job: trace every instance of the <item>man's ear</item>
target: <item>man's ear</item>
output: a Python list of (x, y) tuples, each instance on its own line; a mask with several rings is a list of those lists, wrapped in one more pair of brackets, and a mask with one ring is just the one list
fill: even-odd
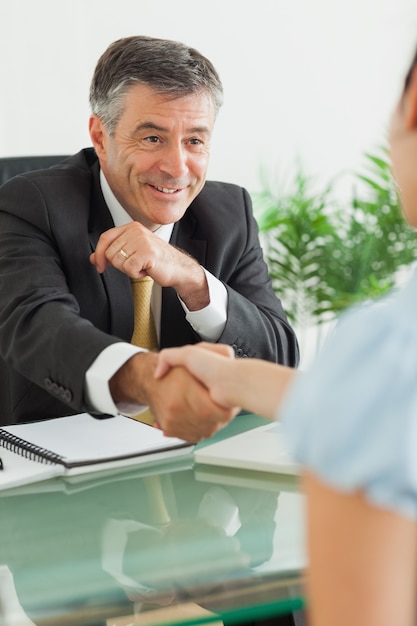
[(407, 128), (411, 130), (417, 128), (417, 65), (415, 65), (411, 71), (409, 83), (406, 91), (404, 95), (404, 103), (405, 123)]
[(107, 135), (105, 131), (103, 123), (100, 117), (94, 114), (89, 118), (89, 131), (92, 142), (98, 156), (98, 157), (102, 157), (105, 152), (106, 148), (106, 139)]

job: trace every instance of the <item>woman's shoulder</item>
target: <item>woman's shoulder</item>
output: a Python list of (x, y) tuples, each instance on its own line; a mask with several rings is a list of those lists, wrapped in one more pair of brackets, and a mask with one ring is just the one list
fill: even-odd
[[(391, 482), (394, 476), (406, 476), (417, 487), (417, 465), (413, 448), (417, 447), (417, 387), (415, 383), (417, 372), (417, 321), (415, 317), (417, 295), (416, 282), (414, 277), (405, 289), (371, 306), (361, 306), (344, 316), (309, 372), (300, 375), (280, 413), (290, 446), (297, 461), (305, 465), (336, 486), (347, 489), (365, 488), (375, 481), (383, 491), (385, 481)], [(415, 446), (410, 446), (414, 437)]]

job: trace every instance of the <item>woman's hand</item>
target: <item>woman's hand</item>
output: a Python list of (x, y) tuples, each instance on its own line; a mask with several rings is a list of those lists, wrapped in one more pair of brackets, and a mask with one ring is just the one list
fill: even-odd
[(223, 344), (216, 344), (204, 342), (194, 345), (189, 345), (177, 348), (164, 349), (159, 354), (155, 374), (156, 379), (161, 379), (174, 367), (183, 367), (207, 388), (213, 401), (226, 408), (241, 409), (227, 396), (228, 382), (234, 379), (234, 352), (230, 346)]

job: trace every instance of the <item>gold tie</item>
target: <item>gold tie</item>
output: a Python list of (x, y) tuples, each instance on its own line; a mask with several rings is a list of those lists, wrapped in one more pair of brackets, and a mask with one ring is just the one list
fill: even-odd
[[(134, 328), (131, 343), (140, 347), (150, 350), (157, 350), (158, 344), (154, 320), (151, 309), (151, 297), (154, 280), (150, 277), (146, 276), (138, 279), (131, 279), (134, 309)], [(154, 422), (151, 411), (148, 409), (133, 417), (137, 420), (149, 424)]]
[(134, 311), (134, 329), (131, 341), (134, 345), (151, 350), (157, 349), (158, 345), (155, 325), (151, 309), (151, 298), (153, 285), (154, 281), (149, 275), (138, 279), (131, 279), (133, 295)]

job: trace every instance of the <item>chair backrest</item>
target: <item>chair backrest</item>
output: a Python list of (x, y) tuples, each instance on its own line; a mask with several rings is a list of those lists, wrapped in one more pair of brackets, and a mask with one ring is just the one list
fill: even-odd
[(67, 158), (68, 155), (45, 155), (43, 156), (29, 156), (7, 157), (0, 158), (0, 185), (16, 175), (30, 171), (46, 168), (56, 164)]

